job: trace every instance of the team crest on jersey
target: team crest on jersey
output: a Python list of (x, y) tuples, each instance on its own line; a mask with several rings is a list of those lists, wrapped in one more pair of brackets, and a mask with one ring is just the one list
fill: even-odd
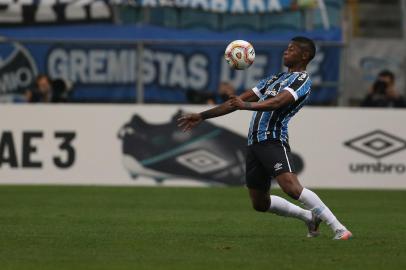
[(308, 74), (304, 73), (300, 76), (299, 76), (298, 80), (301, 81), (302, 81), (308, 76), (306, 75)]

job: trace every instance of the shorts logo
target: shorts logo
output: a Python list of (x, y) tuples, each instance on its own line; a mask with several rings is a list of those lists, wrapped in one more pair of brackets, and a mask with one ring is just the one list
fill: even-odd
[(281, 170), (283, 166), (283, 164), (281, 163), (276, 163), (274, 166), (275, 171)]

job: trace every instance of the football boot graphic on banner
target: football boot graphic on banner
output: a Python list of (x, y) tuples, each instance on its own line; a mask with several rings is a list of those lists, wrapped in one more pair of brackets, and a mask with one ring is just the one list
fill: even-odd
[[(139, 176), (153, 177), (157, 182), (173, 179), (192, 179), (212, 185), (243, 185), (245, 181), (245, 154), (247, 141), (245, 137), (207, 121), (203, 122), (189, 132), (182, 132), (177, 125), (177, 120), (183, 112), (178, 111), (169, 122), (161, 124), (151, 124), (146, 122), (137, 114), (133, 115), (132, 119), (119, 130), (118, 136), (122, 141), (123, 165), (134, 180)], [(296, 168), (303, 168), (303, 163), (298, 156), (294, 155)]]
[(151, 177), (158, 181), (170, 180), (171, 178), (192, 179), (215, 185), (243, 185), (245, 170), (245, 153), (246, 141), (244, 137), (206, 121), (189, 132), (182, 132), (177, 125), (177, 120), (183, 112), (178, 111), (169, 122), (155, 125), (145, 122), (139, 115), (135, 114), (130, 121), (121, 128), (118, 135), (122, 142), (123, 163), (128, 172), (135, 180), (137, 176), (146, 176)]

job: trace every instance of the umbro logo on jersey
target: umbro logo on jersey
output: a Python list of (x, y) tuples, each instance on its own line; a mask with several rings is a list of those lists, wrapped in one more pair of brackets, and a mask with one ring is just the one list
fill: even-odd
[(275, 171), (277, 171), (281, 169), (282, 169), (283, 165), (282, 163), (276, 163), (274, 166)]

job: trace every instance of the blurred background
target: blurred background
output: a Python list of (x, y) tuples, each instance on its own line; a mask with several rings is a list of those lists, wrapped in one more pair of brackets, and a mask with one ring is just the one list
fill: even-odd
[[(190, 134), (183, 134), (177, 129), (176, 118), (184, 111), (200, 111), (227, 100), (229, 96), (254, 87), (261, 78), (283, 70), (282, 53), (293, 36), (302, 35), (315, 39), (318, 53), (308, 67), (313, 83), (308, 105), (290, 127), (297, 170), (309, 185), (333, 187), (405, 187), (406, 131), (402, 124), (405, 116), (406, 34), (406, 1), (394, 0), (144, 0), (113, 1), (93, 0), (2, 0), (0, 4), (0, 93), (2, 124), (0, 151), (1, 182), (55, 183), (58, 178), (66, 183), (161, 184), (166, 177), (187, 177), (193, 181), (167, 183), (241, 185), (244, 181), (244, 149), (250, 113), (238, 112), (227, 117), (212, 120)], [(224, 51), (229, 42), (241, 38), (252, 43), (256, 51), (255, 63), (248, 69), (241, 71), (232, 70), (224, 59)], [(134, 181), (139, 175), (148, 176), (150, 180)], [(59, 103), (55, 105), (23, 105), (29, 103)], [(309, 140), (317, 141), (317, 152)], [(324, 157), (334, 157), (334, 163)]]

